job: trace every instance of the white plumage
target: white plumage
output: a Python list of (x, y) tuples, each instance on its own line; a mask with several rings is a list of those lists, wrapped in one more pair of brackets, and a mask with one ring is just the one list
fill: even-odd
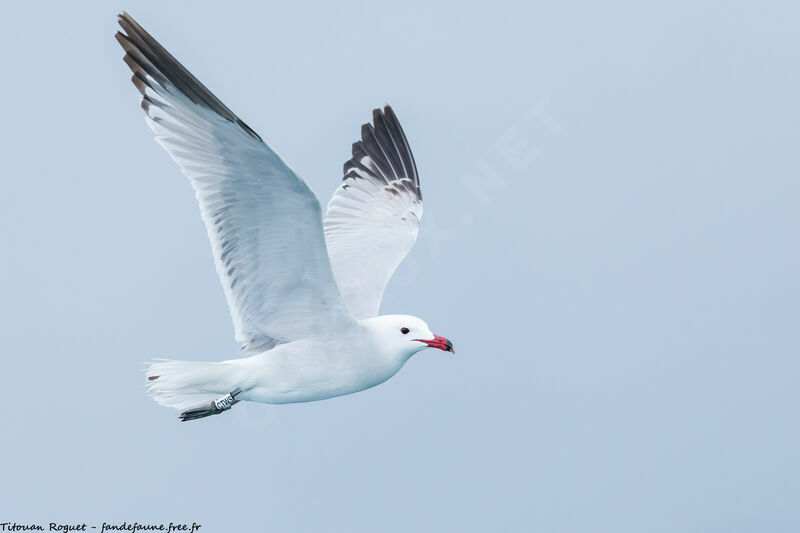
[(184, 421), (222, 412), (240, 400), (275, 403), (312, 401), (355, 392), (381, 383), (397, 372), (412, 354), (429, 346), (452, 351), (452, 343), (433, 334), (422, 320), (408, 315), (377, 316), (387, 281), (415, 243), (422, 214), (422, 200), (415, 162), (403, 130), (390, 106), (373, 111), (373, 124), (362, 125), (362, 138), (353, 145), (352, 157), (344, 166), (344, 180), (330, 201), (324, 221), (317, 198), (307, 185), (250, 129), (126, 13), (119, 20), (125, 33), (116, 33), (142, 98), (147, 122), (160, 145), (170, 154), (193, 185), (211, 244), (214, 259), (232, 316), (236, 340), (251, 357), (220, 362), (159, 361), (150, 365), (147, 374), (151, 393), (159, 404), (180, 409), (205, 404), (182, 414)]

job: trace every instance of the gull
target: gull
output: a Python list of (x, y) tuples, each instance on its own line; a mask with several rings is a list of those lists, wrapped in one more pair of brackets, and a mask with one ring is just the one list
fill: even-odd
[(306, 183), (246, 124), (232, 112), (130, 16), (123, 12), (117, 19), (123, 31), (116, 33), (144, 109), (146, 121), (156, 138), (188, 178), (196, 194), (234, 326), (235, 337), (247, 357), (215, 362), (157, 360), (146, 367), (147, 389), (157, 404), (180, 410), (183, 422), (225, 412), (241, 401), (280, 404), (315, 401), (358, 392), (378, 385), (396, 374), (413, 354), (430, 347), (454, 353), (452, 342), (433, 333), (424, 321), (411, 315), (379, 315), (379, 307), (389, 279), (415, 243), (423, 210), (419, 178), (413, 154), (395, 113), (389, 105), (373, 111), (373, 122), (362, 125), (361, 139), (352, 145), (352, 157), (344, 164), (343, 179), (329, 203), (324, 218), (318, 199)]

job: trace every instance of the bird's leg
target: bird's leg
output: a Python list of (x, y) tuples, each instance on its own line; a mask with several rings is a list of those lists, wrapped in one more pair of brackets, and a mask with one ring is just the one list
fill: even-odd
[(235, 399), (236, 397), (241, 391), (239, 388), (237, 388), (227, 394), (222, 396), (213, 402), (216, 408), (220, 410), (220, 412), (227, 410), (240, 401)]
[(234, 390), (203, 406), (185, 411), (180, 414), (181, 421), (190, 421), (221, 413), (232, 408), (232, 406), (239, 402), (235, 397), (241, 393), (241, 389), (237, 388)]

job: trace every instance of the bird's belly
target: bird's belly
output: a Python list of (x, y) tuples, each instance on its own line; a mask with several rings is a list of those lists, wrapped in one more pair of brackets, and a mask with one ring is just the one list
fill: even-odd
[(247, 383), (239, 397), (243, 400), (274, 404), (309, 402), (358, 392), (382, 383), (399, 370), (383, 365), (371, 358), (348, 354), (296, 355), (280, 353), (271, 354), (270, 351), (246, 359), (249, 369)]

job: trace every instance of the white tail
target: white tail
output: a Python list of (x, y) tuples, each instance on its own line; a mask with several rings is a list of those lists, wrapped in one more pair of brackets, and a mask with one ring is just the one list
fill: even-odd
[(230, 391), (229, 384), (230, 368), (224, 363), (169, 360), (159, 360), (149, 364), (146, 373), (148, 381), (148, 390), (152, 398), (160, 405), (178, 409), (185, 409), (209, 402), (221, 395)]

